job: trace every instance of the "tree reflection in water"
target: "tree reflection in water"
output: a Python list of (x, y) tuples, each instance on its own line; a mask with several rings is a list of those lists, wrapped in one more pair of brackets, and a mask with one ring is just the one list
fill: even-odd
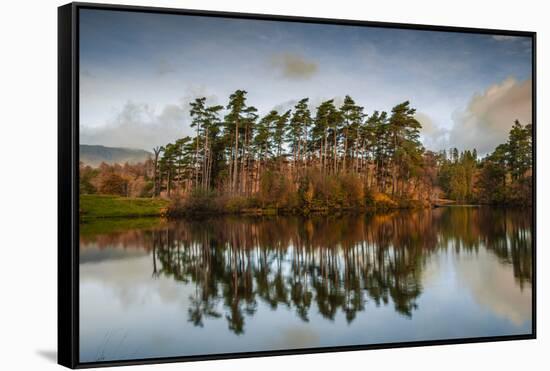
[(307, 322), (312, 310), (318, 311), (326, 320), (334, 320), (337, 313), (341, 310), (350, 324), (371, 300), (376, 305), (393, 305), (398, 313), (410, 318), (417, 307), (417, 300), (422, 292), (422, 272), (429, 257), (436, 251), (447, 249), (454, 253), (474, 252), (483, 247), (495, 254), (502, 264), (512, 264), (516, 282), (521, 288), (531, 284), (532, 270), (531, 211), (481, 208), (454, 207), (442, 209), (398, 212), (381, 215), (364, 214), (302, 217), (218, 217), (193, 221), (183, 220), (168, 223), (153, 229), (93, 237), (98, 246), (139, 246), (152, 251), (152, 277), (166, 276), (195, 286), (195, 293), (190, 297), (189, 320), (196, 326), (203, 326), (206, 318), (225, 318), (231, 331), (237, 334), (245, 333), (245, 317), (255, 315), (259, 301), (266, 302), (274, 311), (281, 306), (293, 310), (300, 319)]

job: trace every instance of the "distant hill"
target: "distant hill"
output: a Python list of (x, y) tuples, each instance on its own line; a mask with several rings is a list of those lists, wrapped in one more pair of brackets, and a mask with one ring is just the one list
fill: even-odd
[(116, 163), (123, 164), (127, 162), (133, 164), (145, 161), (153, 155), (151, 153), (140, 149), (135, 149), (112, 147), (107, 147), (99, 145), (90, 145), (80, 144), (80, 161), (87, 165), (97, 166), (103, 162), (110, 164), (114, 164)]

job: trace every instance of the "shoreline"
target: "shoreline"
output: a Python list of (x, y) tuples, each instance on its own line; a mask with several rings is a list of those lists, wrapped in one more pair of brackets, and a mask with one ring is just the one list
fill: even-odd
[[(497, 205), (477, 203), (463, 203), (425, 204), (415, 200), (393, 205), (386, 204), (379, 206), (375, 205), (363, 206), (301, 208), (246, 207), (237, 210), (221, 209), (191, 209), (181, 206), (170, 211), (170, 201), (165, 199), (133, 198), (99, 195), (83, 195), (80, 204), (79, 219), (80, 224), (102, 220), (114, 220), (148, 218), (184, 219), (192, 217), (205, 218), (217, 216), (255, 216), (259, 217), (268, 216), (326, 216), (348, 214), (377, 213), (388, 213), (393, 211), (438, 209), (448, 207), (487, 207), (517, 209), (522, 208), (532, 208), (532, 205), (521, 205), (503, 204)], [(100, 200), (104, 203), (100, 208), (88, 209), (89, 205)]]

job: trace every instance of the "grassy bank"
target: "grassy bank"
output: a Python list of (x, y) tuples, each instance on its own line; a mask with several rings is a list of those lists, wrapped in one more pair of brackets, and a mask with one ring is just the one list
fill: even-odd
[(81, 220), (100, 218), (135, 217), (162, 216), (170, 201), (162, 199), (140, 198), (132, 198), (104, 195), (80, 195), (80, 214)]
[(168, 200), (157, 198), (133, 198), (105, 195), (81, 195), (80, 202), (80, 219), (84, 222), (102, 218), (132, 218), (165, 216), (176, 217), (190, 215), (235, 214), (264, 215), (289, 214), (305, 214), (316, 213), (329, 214), (349, 211), (390, 210), (395, 209), (425, 207), (416, 201), (395, 200), (384, 194), (369, 195), (369, 197), (338, 202), (330, 202), (317, 200), (286, 202), (275, 202), (263, 203), (252, 197), (234, 196), (220, 196), (210, 192), (197, 192), (183, 199), (177, 199)]

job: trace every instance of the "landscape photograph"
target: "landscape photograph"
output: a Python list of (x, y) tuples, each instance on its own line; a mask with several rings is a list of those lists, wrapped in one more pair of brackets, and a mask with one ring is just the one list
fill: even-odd
[(533, 331), (534, 178), (533, 77), (533, 38), (500, 34), (274, 20), (97, 9), (79, 9), (79, 331), (79, 362), (94, 362), (371, 345), (531, 335)]

